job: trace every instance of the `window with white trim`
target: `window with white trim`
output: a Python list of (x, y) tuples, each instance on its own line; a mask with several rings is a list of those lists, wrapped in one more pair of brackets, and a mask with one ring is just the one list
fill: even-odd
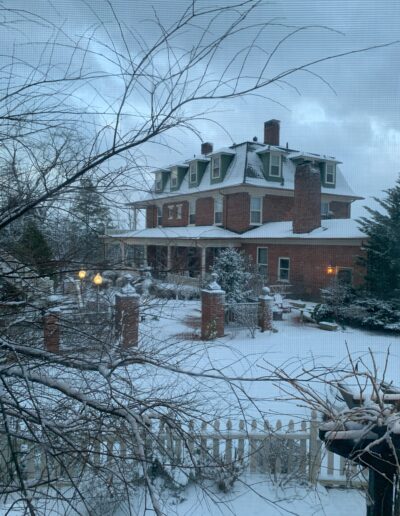
[(191, 184), (196, 183), (197, 183), (197, 162), (191, 162), (189, 166), (189, 181)]
[(173, 168), (175, 169), (172, 169), (170, 177), (170, 187), (172, 188), (176, 188), (178, 184), (178, 172), (177, 168)]
[(279, 257), (278, 262), (278, 280), (281, 281), (286, 281), (288, 282), (290, 278), (290, 259), (286, 257)]
[(271, 153), (270, 156), (270, 166), (269, 175), (273, 177), (281, 177), (281, 155), (279, 154), (275, 154)]
[(174, 217), (174, 205), (170, 205), (167, 207), (168, 211), (168, 220), (172, 220)]
[(333, 163), (326, 163), (325, 174), (325, 183), (328, 184), (335, 184), (336, 168), (335, 164)]
[(157, 209), (157, 226), (162, 226), (162, 208), (158, 206)]
[(163, 173), (159, 172), (157, 174), (156, 172), (155, 190), (158, 191), (162, 191), (162, 174)]
[(180, 220), (181, 218), (182, 220), (182, 204), (177, 204), (176, 207), (176, 219)]
[(194, 199), (190, 199), (189, 204), (189, 225), (194, 225), (195, 223), (196, 205), (196, 200)]
[(261, 275), (264, 279), (267, 278), (268, 274), (268, 248), (264, 247), (258, 247), (257, 250), (257, 262), (258, 270)]
[(321, 201), (321, 215), (326, 217), (329, 215), (330, 211), (330, 203), (327, 201)]
[(220, 194), (214, 198), (214, 224), (217, 225), (221, 225), (222, 223), (223, 203), (223, 198)]
[(255, 224), (261, 224), (262, 222), (262, 198), (260, 197), (253, 197), (253, 195), (250, 199), (250, 224), (254, 225)]
[(211, 175), (212, 179), (219, 179), (221, 176), (221, 163), (220, 156), (216, 156), (212, 158), (212, 168)]

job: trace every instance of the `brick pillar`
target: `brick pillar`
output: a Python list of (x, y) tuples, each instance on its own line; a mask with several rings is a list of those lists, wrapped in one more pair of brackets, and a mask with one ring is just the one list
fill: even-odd
[(56, 311), (48, 311), (44, 316), (43, 326), (44, 330), (44, 346), (45, 350), (54, 353), (58, 353), (60, 346), (60, 327), (59, 316)]
[(258, 317), (258, 324), (262, 332), (272, 330), (272, 326), (273, 314), (272, 310), (273, 302), (273, 298), (270, 294), (270, 289), (267, 287), (263, 287), (262, 291), (262, 295), (259, 296)]
[(201, 335), (203, 340), (211, 340), (218, 337), (222, 337), (224, 334), (224, 315), (225, 293), (218, 284), (216, 280), (217, 276), (214, 272), (212, 275), (213, 280), (206, 289), (201, 290), (202, 311), (201, 324)]
[(140, 297), (136, 292), (135, 288), (128, 283), (115, 298), (115, 328), (117, 336), (120, 340), (120, 344), (123, 349), (138, 345), (139, 333), (139, 301)]

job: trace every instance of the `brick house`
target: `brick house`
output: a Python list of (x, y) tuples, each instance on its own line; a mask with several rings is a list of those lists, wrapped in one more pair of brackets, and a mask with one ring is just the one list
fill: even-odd
[(340, 168), (340, 163), (334, 157), (303, 152), (280, 145), (280, 121), (270, 120), (264, 123), (264, 143), (259, 143), (257, 139), (217, 150), (209, 143), (203, 143), (199, 155), (155, 172), (154, 186), (146, 198), (131, 205), (134, 210), (146, 210), (146, 228), (107, 236), (108, 244), (120, 244), (122, 262), (136, 266), (146, 264), (152, 267), (155, 273), (177, 272), (192, 276), (203, 276), (208, 272), (219, 249), (227, 247), (240, 248), (250, 255), (264, 276), (267, 284), (290, 283), (295, 295), (317, 298), (321, 288), (330, 284), (334, 276), (357, 286), (363, 282), (364, 272), (357, 262), (362, 250), (362, 243), (365, 237), (351, 218), (351, 203), (361, 198), (352, 192)]

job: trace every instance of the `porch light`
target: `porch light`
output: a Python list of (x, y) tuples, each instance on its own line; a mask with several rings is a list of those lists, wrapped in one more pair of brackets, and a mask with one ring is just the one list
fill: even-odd
[(102, 275), (101, 277), (100, 273), (98, 273), (94, 276), (93, 281), (93, 282), (96, 286), (100, 286), (102, 284), (103, 280)]
[(87, 274), (88, 273), (84, 270), (80, 270), (78, 273), (78, 276), (81, 281), (85, 279)]
[(335, 269), (332, 265), (328, 265), (326, 269), (326, 273), (329, 275), (333, 275), (335, 271)]

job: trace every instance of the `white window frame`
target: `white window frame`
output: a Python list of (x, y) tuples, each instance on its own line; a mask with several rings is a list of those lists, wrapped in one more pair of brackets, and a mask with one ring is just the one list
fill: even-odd
[[(221, 177), (221, 156), (213, 156), (211, 160), (211, 178), (214, 179), (220, 179)], [(217, 162), (218, 166), (216, 167), (215, 165)], [(217, 169), (218, 173), (216, 174), (215, 172)]]
[[(285, 282), (289, 283), (288, 282), (290, 281), (290, 277), (291, 261), (289, 257), (278, 257), (278, 281)], [(288, 260), (289, 264), (288, 268), (282, 268), (281, 265), (281, 260)], [(281, 275), (281, 271), (283, 270), (288, 271), (288, 277), (286, 278), (282, 278)]]
[(173, 189), (177, 188), (178, 184), (178, 172), (177, 168), (175, 168), (171, 170), (170, 179), (170, 188)]
[[(321, 216), (328, 216), (330, 212), (330, 202), (328, 201), (321, 201)], [(326, 210), (323, 209), (323, 207), (326, 207)]]
[(169, 205), (167, 206), (168, 214), (168, 220), (173, 220), (174, 218), (174, 210), (175, 206), (173, 205)]
[[(328, 163), (328, 161), (325, 165), (325, 183), (330, 185), (334, 185), (336, 181), (336, 167), (335, 163)], [(332, 172), (329, 173), (332, 177), (332, 181), (330, 181), (328, 180), (328, 166), (331, 167), (332, 167)]]
[[(222, 225), (223, 211), (223, 199), (222, 195), (217, 195), (214, 199), (214, 225)], [(217, 207), (220, 207), (220, 210), (217, 211)], [(220, 213), (220, 217), (216, 215)], [(216, 219), (221, 219), (219, 220)]]
[(184, 205), (180, 204), (176, 204), (176, 218), (177, 220), (181, 220), (182, 218), (182, 206)]
[(158, 192), (162, 191), (162, 174), (161, 172), (157, 172), (156, 175), (155, 186), (155, 190)]
[[(269, 172), (269, 176), (272, 177), (280, 178), (281, 176), (281, 155), (276, 153), (270, 153)], [(276, 174), (272, 173), (272, 167), (273, 167), (272, 163), (272, 159), (273, 157), (277, 157), (278, 159), (278, 174)], [(276, 165), (273, 166), (276, 167)]]
[[(196, 199), (190, 199), (189, 202), (189, 225), (195, 225), (196, 209)], [(192, 218), (193, 216), (193, 220)]]
[(162, 207), (158, 206), (157, 207), (157, 225), (158, 227), (162, 226), (163, 213)]
[[(263, 202), (263, 198), (258, 196), (251, 196), (250, 199), (250, 225), (261, 225), (262, 223), (262, 216)], [(259, 205), (259, 209), (256, 209), (256, 210), (252, 208), (252, 202), (256, 200), (258, 200), (260, 204)], [(254, 213), (258, 213), (259, 215), (258, 219), (260, 219), (256, 222), (255, 223), (252, 219), (252, 214)]]
[[(256, 253), (257, 253), (256, 257), (257, 263), (257, 268), (260, 273), (260, 266), (263, 267), (265, 267), (265, 273), (264, 275), (265, 279), (268, 278), (268, 257), (269, 259), (268, 252), (268, 247), (262, 246), (258, 247), (257, 248)], [(266, 250), (267, 262), (265, 263), (260, 263), (259, 258), (259, 251), (262, 250)]]
[[(194, 184), (197, 183), (198, 178), (197, 167), (197, 162), (195, 161), (196, 162), (191, 162), (189, 165), (189, 182), (190, 184)], [(193, 178), (194, 176), (194, 180)]]

